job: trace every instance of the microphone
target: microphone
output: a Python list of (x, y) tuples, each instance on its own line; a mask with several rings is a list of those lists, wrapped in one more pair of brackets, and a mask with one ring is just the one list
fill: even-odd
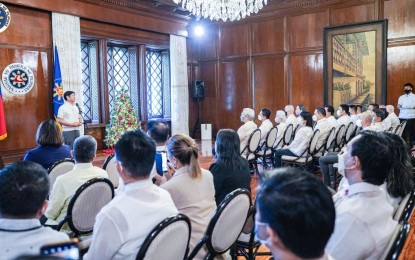
[(79, 111), (80, 116), (82, 114), (82, 110), (78, 103), (74, 104), (76, 105)]

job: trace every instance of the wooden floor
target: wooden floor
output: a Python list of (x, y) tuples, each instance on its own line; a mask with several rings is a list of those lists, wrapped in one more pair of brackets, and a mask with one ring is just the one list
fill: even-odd
[[(411, 228), (408, 238), (401, 254), (398, 260), (415, 259), (415, 213), (410, 220)], [(197, 141), (199, 148), (199, 162), (202, 168), (208, 169), (213, 161), (213, 155), (211, 154), (212, 148), (213, 143), (204, 141), (203, 142)], [(105, 160), (109, 155), (102, 152), (103, 151), (98, 151), (93, 163), (95, 166), (102, 167)], [(258, 182), (257, 178), (254, 176), (252, 176), (251, 181), (251, 187), (252, 199), (254, 200), (255, 198)], [(267, 260), (271, 258), (267, 256), (259, 256), (255, 259), (260, 260)], [(269, 251), (265, 246), (261, 246), (260, 251)]]

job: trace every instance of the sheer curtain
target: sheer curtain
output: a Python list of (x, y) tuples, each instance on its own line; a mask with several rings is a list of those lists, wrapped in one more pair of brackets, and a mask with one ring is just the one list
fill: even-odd
[[(76, 101), (83, 110), (83, 93), (80, 48), (81, 41), (80, 28), (80, 21), (79, 17), (57, 13), (52, 13), (52, 29), (54, 46), (57, 46), (59, 56), (62, 79), (63, 90), (66, 91), (70, 90), (75, 92), (76, 97)], [(83, 127), (81, 130), (81, 135), (83, 135)]]
[(170, 46), (171, 80), (171, 103), (172, 135), (177, 134), (189, 134), (189, 101), (188, 86), (187, 63), (186, 38), (181, 36), (170, 35)]

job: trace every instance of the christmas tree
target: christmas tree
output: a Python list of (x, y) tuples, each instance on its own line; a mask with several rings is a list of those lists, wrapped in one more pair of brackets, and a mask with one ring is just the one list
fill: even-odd
[(110, 123), (106, 127), (106, 135), (104, 141), (108, 148), (110, 149), (105, 151), (112, 154), (113, 149), (120, 137), (125, 131), (132, 130), (136, 129), (140, 127), (140, 123), (137, 119), (131, 100), (126, 90), (121, 90), (116, 92), (115, 104), (113, 106), (111, 113), (110, 119)]

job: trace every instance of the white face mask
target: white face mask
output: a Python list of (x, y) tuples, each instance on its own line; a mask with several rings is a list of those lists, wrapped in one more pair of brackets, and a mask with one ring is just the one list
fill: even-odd
[(338, 154), (338, 170), (339, 174), (340, 174), (344, 177), (346, 177), (345, 172), (345, 170), (352, 169), (353, 169), (353, 167), (351, 168), (347, 168), (345, 167), (344, 158), (344, 153), (342, 154)]
[(240, 116), (241, 123), (242, 121), (244, 124), (245, 119), (245, 116)]
[(361, 127), (362, 127), (362, 123), (361, 119), (357, 119), (359, 120), (356, 120), (356, 126)]
[(313, 115), (312, 117), (313, 121), (317, 121), (318, 120), (316, 115)]
[(341, 111), (339, 110), (337, 110), (337, 116), (341, 116)]
[(258, 120), (261, 121), (262, 120), (262, 116), (260, 115), (258, 115)]
[(296, 115), (299, 116), (301, 112), (301, 110), (297, 109), (295, 112)]
[(275, 122), (279, 124), (280, 122), (281, 124), (281, 119), (279, 117), (275, 117)]

